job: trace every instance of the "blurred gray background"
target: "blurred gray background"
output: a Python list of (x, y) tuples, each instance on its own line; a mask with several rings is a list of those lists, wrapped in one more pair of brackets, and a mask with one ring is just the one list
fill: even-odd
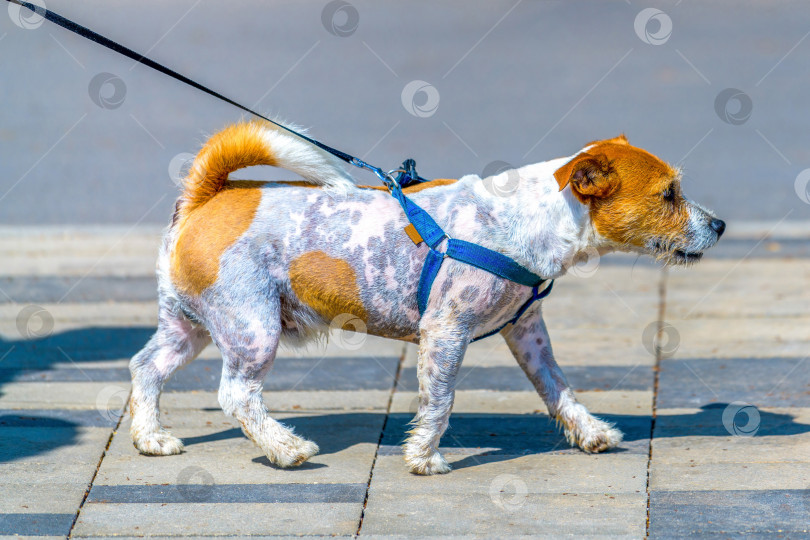
[[(573, 153), (590, 140), (626, 133), (631, 142), (685, 168), (685, 192), (730, 220), (808, 220), (810, 208), (801, 172), (810, 166), (810, 90), (810, 5), (806, 2), (597, 2), (463, 1), (425, 2), (227, 1), (191, 0), (126, 2), (46, 0), (46, 6), (260, 111), (309, 127), (316, 138), (388, 169), (414, 156), (424, 177), (451, 177), (482, 172), (496, 159), (517, 166)], [(0, 224), (167, 223), (178, 190), (169, 172), (177, 155), (196, 152), (206, 136), (243, 116), (240, 111), (44, 21), (16, 20), (4, 5), (0, 18)], [(254, 168), (237, 174), (244, 179), (291, 178), (290, 173)], [(433, 86), (414, 92), (402, 92), (415, 79)], [(372, 175), (352, 172), (363, 183), (373, 183)]]

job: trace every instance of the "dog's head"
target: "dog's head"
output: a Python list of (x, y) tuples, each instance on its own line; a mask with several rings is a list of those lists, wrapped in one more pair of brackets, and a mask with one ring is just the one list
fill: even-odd
[(698, 261), (704, 250), (714, 245), (725, 230), (725, 224), (710, 211), (683, 196), (680, 185), (680, 171), (651, 154), (629, 144), (624, 135), (611, 139), (592, 142), (554, 174), (561, 190), (568, 186), (579, 201), (588, 206), (593, 227), (606, 245), (615, 249), (648, 253), (670, 264), (686, 264)]

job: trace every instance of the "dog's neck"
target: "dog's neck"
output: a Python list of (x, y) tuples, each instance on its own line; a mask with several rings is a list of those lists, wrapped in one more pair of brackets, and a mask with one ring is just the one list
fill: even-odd
[(436, 220), (447, 225), (446, 231), (450, 236), (474, 242), (507, 255), (531, 271), (545, 278), (556, 278), (564, 275), (571, 266), (596, 254), (600, 255), (612, 250), (600, 237), (592, 226), (588, 206), (576, 199), (568, 186), (561, 191), (552, 173), (568, 161), (568, 157), (526, 166), (489, 179), (482, 179), (474, 174), (463, 177), (455, 184), (438, 189), (423, 190), (415, 200), (429, 210)]

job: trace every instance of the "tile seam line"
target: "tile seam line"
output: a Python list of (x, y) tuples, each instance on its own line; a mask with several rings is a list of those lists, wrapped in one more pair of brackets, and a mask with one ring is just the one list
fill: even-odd
[(380, 448), (391, 411), (394, 395), (398, 387), (403, 365), (408, 351), (407, 344), (404, 344), (400, 356), (390, 393), (386, 409), (386, 413), (381, 428), (370, 470), (363, 504), (357, 530), (353, 536), (356, 538), (360, 536), (366, 512), (373, 475)]
[[(653, 394), (651, 416), (650, 433), (647, 468), (646, 488), (647, 494), (646, 538), (650, 538), (651, 494), (651, 472), (653, 453), (653, 439), (657, 413), (657, 406), (660, 378), (660, 373), (662, 354), (660, 348), (656, 347), (654, 374)], [(658, 328), (656, 336), (663, 330), (665, 315), (666, 317), (666, 298), (668, 278), (668, 269), (665, 265), (660, 271), (658, 291)]]
[(127, 395), (126, 406), (122, 410), (117, 422), (111, 431), (106, 443), (105, 447), (99, 459), (92, 477), (86, 489), (82, 499), (76, 511), (73, 521), (66, 537), (69, 539), (72, 538), (74, 530), (87, 499), (96, 479), (103, 461), (111, 445), (113, 439), (120, 427), (124, 417), (127, 411), (132, 389)]

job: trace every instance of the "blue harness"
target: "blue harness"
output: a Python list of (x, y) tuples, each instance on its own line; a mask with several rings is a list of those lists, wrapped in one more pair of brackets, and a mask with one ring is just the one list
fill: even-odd
[[(420, 277), (417, 295), (417, 303), (420, 316), (425, 311), (433, 283), (444, 261), (448, 257), (476, 267), (503, 278), (532, 288), (532, 295), (518, 310), (514, 317), (499, 327), (473, 339), (475, 341), (494, 335), (510, 324), (514, 324), (529, 308), (536, 301), (546, 297), (552, 290), (553, 280), (541, 291), (541, 287), (547, 280), (536, 275), (503, 254), (473, 243), (449, 237), (428, 213), (405, 195), (401, 188), (426, 181), (415, 172), (415, 163), (411, 158), (404, 162), (397, 178), (393, 179), (390, 174), (383, 180), (392, 195), (400, 204), (418, 236), (409, 235), (414, 242), (424, 241), (429, 249)], [(440, 251), (440, 246), (446, 240), (445, 251)]]

